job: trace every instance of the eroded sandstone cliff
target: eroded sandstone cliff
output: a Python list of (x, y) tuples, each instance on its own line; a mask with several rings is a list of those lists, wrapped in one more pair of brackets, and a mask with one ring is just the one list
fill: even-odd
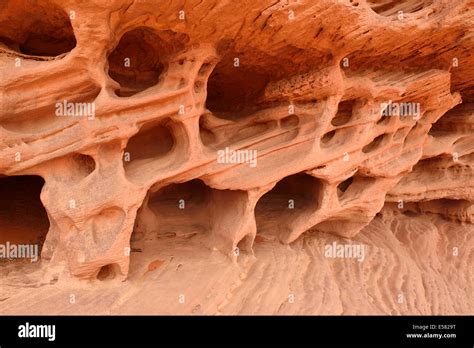
[[(301, 314), (412, 313), (430, 314), (474, 313), (474, 2), (470, 0), (392, 0), (246, 1), (202, 0), (191, 1), (91, 0), (2, 0), (0, 8), (0, 243), (39, 245), (40, 262), (2, 258), (0, 262), (0, 313), (297, 313)], [(337, 246), (354, 246), (339, 254)]]

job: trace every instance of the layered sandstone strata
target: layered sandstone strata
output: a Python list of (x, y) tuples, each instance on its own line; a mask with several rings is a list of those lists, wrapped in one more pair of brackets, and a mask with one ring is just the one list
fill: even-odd
[[(82, 291), (98, 291), (107, 280), (127, 285), (108, 288), (108, 300), (116, 312), (198, 313), (473, 313), (474, 183), (474, 2), (469, 0), (174, 1), (100, 0), (7, 0), (0, 3), (0, 243), (39, 245), (42, 260), (34, 265), (3, 259), (0, 270), (5, 312), (47, 312), (48, 304)], [(330, 257), (324, 250), (333, 243), (364, 245), (364, 257)], [(107, 312), (95, 301), (88, 305), (56, 308), (53, 312)], [(16, 289), (33, 285), (43, 289), (23, 289), (21, 296), (32, 301), (22, 310)], [(159, 295), (151, 307), (140, 300)], [(136, 291), (135, 285), (144, 283), (145, 290)]]

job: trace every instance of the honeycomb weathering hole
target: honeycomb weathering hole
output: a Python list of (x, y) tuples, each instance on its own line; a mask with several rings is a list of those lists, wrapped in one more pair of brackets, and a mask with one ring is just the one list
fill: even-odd
[(321, 190), (321, 184), (319, 180), (309, 175), (300, 173), (285, 178), (278, 182), (273, 189), (260, 198), (255, 209), (255, 214), (257, 226), (257, 233), (271, 234), (278, 233), (280, 229), (291, 225), (298, 217), (302, 217), (312, 212), (316, 211), (319, 205)]
[(120, 269), (118, 265), (116, 264), (109, 264), (100, 268), (100, 269), (97, 275), (97, 279), (101, 281), (111, 280), (115, 278), (116, 276), (120, 274)]
[(386, 140), (388, 138), (388, 134), (383, 134), (378, 136), (368, 144), (363, 147), (362, 150), (363, 153), (369, 153), (374, 151), (378, 149), (383, 145), (385, 139)]
[[(98, 86), (87, 84), (76, 90), (76, 96), (70, 99), (62, 99), (40, 104), (34, 109), (23, 111), (12, 111), (5, 117), (0, 120), (0, 126), (10, 131), (18, 133), (27, 133), (31, 134), (48, 130), (66, 125), (73, 122), (78, 119), (86, 119), (89, 121), (93, 120), (96, 116), (95, 101), (101, 90)], [(69, 109), (70, 105), (74, 105), (76, 108)]]
[(37, 245), (39, 257), (44, 242), (49, 229), (49, 221), (47, 213), (40, 199), (40, 194), (45, 181), (40, 176), (12, 176), (0, 178), (0, 244), (5, 246), (7, 242), (16, 245)]
[(322, 136), (321, 141), (322, 143), (326, 144), (335, 136), (336, 130), (333, 130), (326, 133)]
[(353, 182), (353, 177), (351, 177), (341, 182), (337, 187), (337, 194), (340, 199), (346, 191)]
[(124, 160), (126, 165), (132, 163), (136, 160), (147, 159), (157, 159), (162, 157), (171, 152), (175, 144), (175, 140), (169, 127), (165, 122), (161, 122), (157, 123), (149, 123), (142, 126), (137, 134), (130, 138), (124, 153)]
[(75, 169), (77, 173), (83, 177), (86, 177), (94, 171), (96, 167), (96, 165), (95, 161), (91, 156), (82, 154), (73, 154), (72, 158), (75, 164)]
[(238, 55), (226, 55), (219, 63), (218, 63), (208, 79), (206, 106), (215, 116), (226, 119), (235, 119), (252, 112), (262, 96), (265, 88), (269, 80), (267, 76), (259, 72), (257, 68), (250, 66), (246, 66), (244, 62), (238, 61), (238, 67), (237, 64)]
[(384, 16), (390, 16), (399, 14), (401, 10), (404, 13), (414, 13), (420, 11), (434, 3), (432, 0), (369, 0), (368, 3), (372, 10), (377, 13)]
[(366, 190), (370, 189), (373, 184), (375, 183), (376, 179), (372, 177), (366, 176), (359, 173), (355, 173), (354, 175), (346, 179), (337, 185), (337, 197), (340, 202), (352, 199), (359, 196), (363, 195)]
[(238, 248), (239, 254), (242, 252), (246, 253), (250, 253), (252, 251), (252, 247), (254, 239), (255, 238), (251, 235), (247, 235), (238, 242), (236, 247)]
[(123, 97), (131, 96), (157, 84), (166, 67), (166, 63), (169, 56), (183, 48), (188, 39), (186, 35), (176, 33), (172, 31), (164, 31), (158, 32), (150, 28), (144, 27), (140, 27), (125, 33), (121, 38), (117, 46), (111, 53), (108, 58), (109, 62), (109, 74), (111, 78), (120, 84), (120, 89), (115, 91), (118, 96)]
[(344, 101), (346, 102), (341, 102), (338, 106), (338, 110), (335, 117), (331, 120), (331, 124), (334, 126), (341, 126), (347, 124), (350, 120), (352, 116), (352, 112), (354, 101)]
[(52, 2), (47, 0), (32, 1), (24, 0), (7, 0), (0, 12), (0, 44), (3, 44), (13, 50), (27, 55), (40, 56), (57, 56), (70, 51), (76, 46), (76, 41), (70, 19), (66, 12), (61, 8)]
[(181, 235), (192, 234), (200, 232), (207, 232), (210, 227), (210, 210), (206, 207), (210, 204), (212, 189), (206, 185), (200, 180), (195, 179), (184, 183), (172, 184), (161, 189), (155, 193), (151, 193), (148, 202), (148, 207), (155, 215), (158, 223), (157, 230), (158, 234), (172, 234)]
[(270, 53), (264, 50), (248, 45), (244, 47), (236, 47), (235, 42), (224, 39), (217, 44), (217, 51), (222, 58), (215, 67), (208, 80), (206, 107), (215, 115), (220, 118), (233, 120), (248, 116), (260, 109), (284, 102), (288, 104), (290, 91), (282, 91), (287, 88), (296, 90), (296, 87), (285, 84), (280, 87), (279, 82), (283, 81), (287, 82), (290, 77), (306, 73), (314, 69), (315, 64), (323, 66), (334, 59), (332, 54), (326, 51), (312, 50), (307, 51), (290, 44), (283, 45), (275, 51)]
[[(186, 182), (170, 184), (155, 191), (151, 190), (139, 211), (131, 239), (132, 243), (166, 237), (178, 237), (189, 239), (197, 235), (205, 238), (212, 242), (219, 241), (225, 243), (233, 240), (234, 234), (238, 229), (239, 221), (246, 212), (247, 192), (239, 190), (222, 190), (209, 187), (201, 179), (194, 179)], [(249, 237), (241, 245), (245, 251), (250, 251), (253, 238)], [(233, 221), (229, 225), (229, 219)]]

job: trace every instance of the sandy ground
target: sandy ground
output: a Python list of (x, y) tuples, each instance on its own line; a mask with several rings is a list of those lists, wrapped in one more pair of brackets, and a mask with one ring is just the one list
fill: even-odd
[[(57, 279), (52, 270), (46, 271), (48, 264), (36, 265), (26, 264), (1, 266), (0, 314), (265, 314), (471, 314), (474, 310), (474, 226), (447, 221), (434, 215), (401, 216), (379, 216), (356, 237), (350, 241), (330, 234), (309, 232), (290, 245), (284, 245), (266, 236), (258, 236), (254, 245), (255, 255), (241, 254), (235, 263), (219, 252), (206, 249), (200, 235), (146, 240), (141, 251), (132, 252), (129, 278), (123, 282), (113, 277), (92, 281), (79, 281), (67, 277), (65, 272)], [(331, 258), (325, 256), (325, 246), (331, 243), (364, 245), (364, 257), (362, 261), (352, 258)]]

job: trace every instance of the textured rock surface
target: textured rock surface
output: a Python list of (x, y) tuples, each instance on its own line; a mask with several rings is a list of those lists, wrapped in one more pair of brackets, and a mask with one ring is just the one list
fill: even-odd
[[(7, 0), (0, 3), (0, 242), (41, 244), (41, 262), (0, 261), (0, 313), (247, 313), (348, 314), (364, 313), (407, 314), (474, 313), (474, 57), (474, 2), (469, 0), (193, 1), (88, 0)], [(362, 259), (328, 257), (326, 247), (335, 244), (365, 246)]]

